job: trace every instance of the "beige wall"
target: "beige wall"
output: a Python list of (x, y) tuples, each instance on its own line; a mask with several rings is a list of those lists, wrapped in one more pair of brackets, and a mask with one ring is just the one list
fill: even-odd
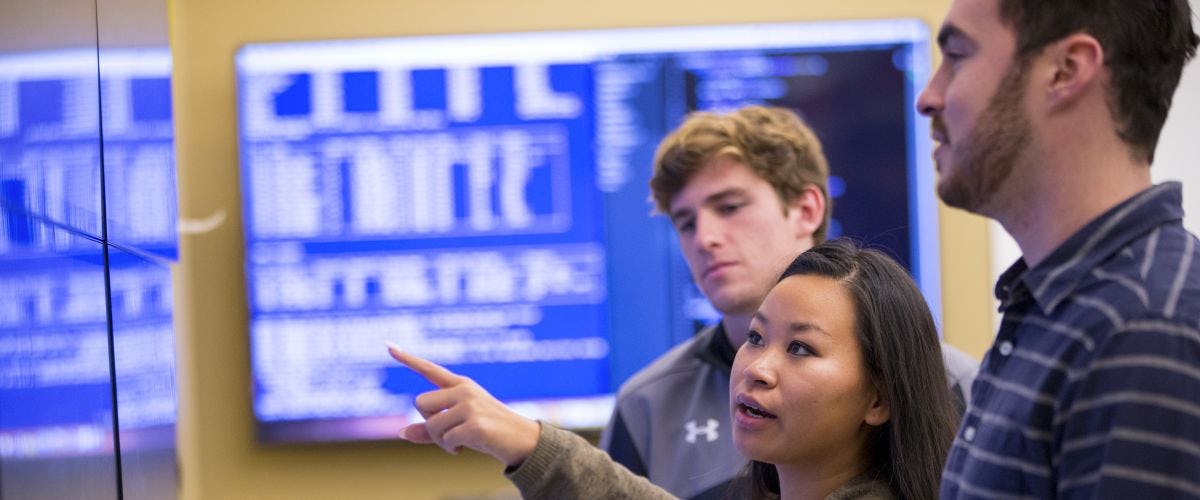
[[(181, 218), (223, 222), (210, 231), (182, 234), (176, 285), (176, 322), (179, 335), (180, 437), (184, 499), (433, 498), (485, 494), (505, 488), (498, 464), (475, 454), (451, 457), (437, 450), (392, 443), (329, 446), (265, 447), (255, 443), (252, 428), (237, 154), (233, 58), (236, 48), (247, 42), (487, 32), (857, 18), (916, 17), (935, 27), (949, 2), (944, 0), (834, 2), (745, 0), (733, 4), (708, 0), (686, 2), (529, 0), (448, 0), (439, 2), (392, 0), (257, 0), (174, 0), (170, 9), (170, 32), (175, 61), (174, 88)], [(979, 219), (943, 210), (941, 216), (943, 240), (944, 322), (948, 340), (978, 356), (990, 338), (986, 227)]]

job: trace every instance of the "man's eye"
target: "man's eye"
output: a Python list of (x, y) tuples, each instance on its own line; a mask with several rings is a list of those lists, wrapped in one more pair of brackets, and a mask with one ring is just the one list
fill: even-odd
[(802, 343), (797, 341), (792, 341), (794, 342), (789, 343), (787, 351), (790, 354), (800, 356), (806, 356), (814, 354), (809, 347)]
[(734, 213), (738, 211), (742, 206), (741, 204), (726, 204), (718, 207), (719, 212), (724, 215), (729, 215)]
[(694, 220), (690, 219), (678, 221), (675, 225), (677, 232), (684, 233), (690, 232), (694, 229), (695, 225)]
[(967, 53), (952, 50), (952, 51), (943, 52), (943, 64), (955, 70), (967, 57)]

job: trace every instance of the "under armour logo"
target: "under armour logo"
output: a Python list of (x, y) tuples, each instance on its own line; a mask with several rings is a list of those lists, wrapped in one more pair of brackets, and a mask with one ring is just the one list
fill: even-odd
[(689, 443), (696, 443), (698, 435), (704, 435), (707, 442), (712, 442), (718, 439), (718, 429), (719, 423), (716, 419), (708, 418), (705, 427), (700, 427), (695, 420), (688, 421), (685, 425), (685, 429), (687, 433), (684, 440)]

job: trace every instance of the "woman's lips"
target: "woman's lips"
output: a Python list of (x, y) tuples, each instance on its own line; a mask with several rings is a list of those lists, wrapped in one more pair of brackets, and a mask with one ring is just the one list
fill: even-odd
[(777, 416), (763, 408), (762, 405), (749, 396), (744, 395), (740, 395), (736, 398), (735, 415), (735, 419), (740, 426), (748, 428), (754, 428), (761, 425), (778, 418)]

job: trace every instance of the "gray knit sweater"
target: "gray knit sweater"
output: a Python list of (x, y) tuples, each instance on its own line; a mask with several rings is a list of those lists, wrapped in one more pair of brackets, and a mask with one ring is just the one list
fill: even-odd
[[(613, 461), (604, 451), (597, 448), (576, 434), (542, 423), (538, 443), (533, 453), (518, 467), (506, 470), (505, 475), (519, 490), (523, 498), (533, 500), (546, 499), (620, 498), (641, 499), (676, 499), (672, 495)], [(863, 479), (858, 479), (840, 487), (829, 495), (826, 500), (848, 500), (852, 499), (889, 500), (894, 498), (885, 483)]]

